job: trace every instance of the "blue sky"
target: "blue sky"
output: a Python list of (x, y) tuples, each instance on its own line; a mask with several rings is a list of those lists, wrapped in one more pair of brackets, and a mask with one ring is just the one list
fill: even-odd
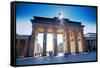
[(31, 33), (31, 29), (32, 25), (30, 21), (30, 19), (33, 19), (33, 16), (40, 16), (52, 18), (59, 15), (58, 14), (58, 13), (62, 13), (63, 17), (66, 18), (70, 19), (70, 20), (82, 22), (83, 25), (85, 25), (84, 30), (84, 32), (85, 34), (89, 32), (96, 32), (96, 8), (91, 7), (87, 7), (73, 6), (69, 6), (53, 5), (47, 5), (35, 4), (17, 3), (16, 6), (16, 15), (17, 33), (20, 34), (26, 34), (30, 35)]

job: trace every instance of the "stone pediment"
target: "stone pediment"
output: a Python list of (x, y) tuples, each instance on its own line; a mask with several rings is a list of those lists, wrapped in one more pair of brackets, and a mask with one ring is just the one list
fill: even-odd
[(34, 16), (33, 19), (31, 19), (32, 24), (35, 24), (32, 26), (40, 27), (44, 27), (45, 26), (51, 28), (51, 27), (54, 28), (59, 28), (72, 29), (83, 29), (84, 25), (81, 24), (81, 22), (73, 21), (70, 20), (66, 18), (58, 19), (58, 17), (49, 18), (45, 17)]
[(34, 19), (31, 19), (32, 24), (38, 23), (41, 24), (47, 24), (56, 25), (60, 25), (62, 21), (63, 25), (67, 26), (65, 25), (73, 25), (76, 26), (74, 25), (81, 26), (81, 22), (71, 21), (70, 20), (66, 18), (62, 18), (62, 20), (60, 20), (56, 17), (50, 18), (44, 17), (34, 16)]

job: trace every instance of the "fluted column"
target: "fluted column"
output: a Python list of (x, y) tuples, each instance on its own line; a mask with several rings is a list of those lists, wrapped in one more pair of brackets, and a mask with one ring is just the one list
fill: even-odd
[(93, 52), (93, 40), (91, 40), (91, 44), (92, 50)]
[(85, 50), (87, 53), (88, 51), (88, 40), (87, 42), (86, 38), (84, 38)]
[(82, 52), (86, 52), (86, 48), (85, 43), (83, 31), (80, 31), (81, 39), (80, 38), (82, 48)]
[(32, 33), (30, 41), (29, 52), (29, 56), (32, 57), (33, 56), (34, 58), (34, 52), (35, 40), (35, 33), (36, 27), (32, 27)]
[(34, 49), (34, 53), (33, 53), (36, 57), (37, 55), (37, 48), (38, 40), (37, 42), (38, 31), (36, 29), (35, 34), (35, 38)]
[(90, 51), (92, 51), (92, 42), (93, 41), (89, 40), (90, 46)]
[(67, 30), (65, 30), (63, 37), (63, 42), (64, 40), (63, 45), (63, 49), (64, 53), (65, 53), (69, 54), (70, 52), (70, 44), (69, 31)]
[(21, 39), (21, 43), (20, 47), (21, 45), (20, 50), (20, 58), (23, 58), (25, 55), (24, 51), (25, 49), (25, 39)]
[(75, 47), (74, 38), (74, 34), (72, 30), (68, 31), (70, 32), (70, 48), (71, 54), (75, 54)]
[(67, 52), (67, 43), (66, 39), (67, 41), (66, 36), (66, 30), (64, 30), (63, 37), (63, 51), (65, 55)]
[(88, 52), (91, 52), (91, 45), (90, 47), (91, 43), (90, 45), (90, 40), (87, 40), (88, 46)]
[(54, 55), (57, 55), (57, 29), (54, 29), (53, 40), (53, 45), (54, 51)]
[(75, 53), (78, 53), (79, 52), (78, 43), (77, 36), (77, 32), (74, 32), (74, 39), (75, 49)]
[(70, 35), (69, 30), (67, 30), (66, 34), (67, 42), (66, 40), (67, 44), (67, 52), (69, 55), (70, 51)]
[(46, 50), (47, 38), (47, 28), (44, 28), (44, 32), (43, 41), (43, 56), (46, 56)]
[(15, 48), (17, 48), (16, 52), (17, 54), (17, 58), (21, 57), (20, 56), (20, 39), (17, 39), (17, 47)]
[(28, 43), (28, 39), (25, 40), (25, 44), (24, 48), (25, 46), (24, 51), (24, 56), (27, 57), (27, 53)]
[(29, 40), (30, 39), (26, 39), (26, 43), (25, 52), (25, 57), (28, 57), (27, 52), (28, 52)]

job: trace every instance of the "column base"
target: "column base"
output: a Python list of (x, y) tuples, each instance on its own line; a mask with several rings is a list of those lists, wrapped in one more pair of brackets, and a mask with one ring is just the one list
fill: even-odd
[(66, 52), (69, 54), (71, 54), (71, 52)]
[(78, 55), (74, 52), (70, 54), (74, 55)]
[(75, 52), (75, 54), (81, 53), (79, 52)]
[(52, 55), (54, 56), (59, 55), (56, 53), (54, 54)]
[(69, 53), (64, 53), (64, 56), (67, 56), (68, 54)]
[(24, 56), (20, 56), (19, 58), (24, 58)]
[(45, 54), (41, 55), (44, 56), (48, 56)]

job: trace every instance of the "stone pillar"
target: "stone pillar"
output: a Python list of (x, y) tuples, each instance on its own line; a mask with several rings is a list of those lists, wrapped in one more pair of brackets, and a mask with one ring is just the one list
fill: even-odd
[(91, 51), (93, 51), (92, 43), (93, 41), (91, 39)]
[(54, 29), (53, 40), (53, 46), (54, 52), (53, 50), (54, 55), (57, 55), (57, 29)]
[(28, 43), (26, 38), (24, 43), (26, 43), (22, 46), (24, 47), (23, 52), (23, 56), (26, 57), (27, 53), (27, 49)]
[(26, 40), (25, 44), (26, 42), (25, 47), (25, 52), (24, 50), (25, 54), (25, 57), (27, 57), (27, 53), (28, 47), (28, 39), (26, 39)]
[(81, 39), (80, 39), (82, 47), (82, 52), (86, 52), (86, 48), (85, 43), (83, 31), (80, 31)]
[(46, 56), (46, 50), (47, 38), (47, 28), (44, 28), (44, 32), (43, 41), (43, 56)]
[(35, 34), (35, 38), (34, 49), (34, 54), (33, 52), (34, 56), (37, 56), (37, 48), (38, 40), (37, 42), (38, 31), (36, 29)]
[(88, 52), (88, 40), (87, 42), (86, 38), (84, 38), (85, 46), (85, 51)]
[(19, 58), (22, 58), (22, 51), (23, 49), (21, 39), (20, 42), (20, 47)]
[(32, 27), (32, 33), (30, 41), (29, 53), (29, 57), (33, 57), (32, 56), (34, 57), (34, 50), (35, 38), (35, 33), (36, 27)]
[(69, 54), (70, 52), (70, 42), (69, 35), (69, 31), (67, 30), (65, 30), (63, 37), (63, 42), (64, 40), (63, 44), (64, 42), (63, 46), (63, 49), (64, 53)]
[(90, 50), (93, 51), (92, 44), (92, 40), (90, 40)]
[(20, 56), (20, 39), (17, 39), (17, 48), (16, 46), (17, 50), (16, 49), (17, 58), (21, 57)]
[(28, 57), (28, 53), (29, 47), (29, 37), (26, 41), (26, 46), (25, 53), (25, 57)]
[(70, 34), (68, 29), (66, 33), (67, 35), (66, 34), (67, 42), (67, 52), (69, 55), (70, 51)]
[(87, 40), (88, 44), (88, 52), (91, 52), (91, 45), (90, 47), (91, 43), (90, 40)]
[(68, 31), (70, 32), (70, 48), (71, 54), (75, 54), (75, 45), (74, 38), (74, 34), (72, 30)]
[(21, 43), (20, 47), (21, 45), (20, 50), (20, 58), (23, 58), (25, 55), (24, 51), (25, 49), (25, 39), (21, 39), (21, 40), (20, 44)]
[(66, 39), (67, 41), (66, 36), (66, 30), (64, 30), (63, 37), (63, 51), (65, 55), (67, 52), (67, 43)]
[(93, 42), (93, 51), (96, 51), (96, 39), (94, 39)]
[(77, 36), (77, 32), (74, 32), (74, 37), (75, 49), (75, 50), (76, 55), (79, 51), (78, 44)]

